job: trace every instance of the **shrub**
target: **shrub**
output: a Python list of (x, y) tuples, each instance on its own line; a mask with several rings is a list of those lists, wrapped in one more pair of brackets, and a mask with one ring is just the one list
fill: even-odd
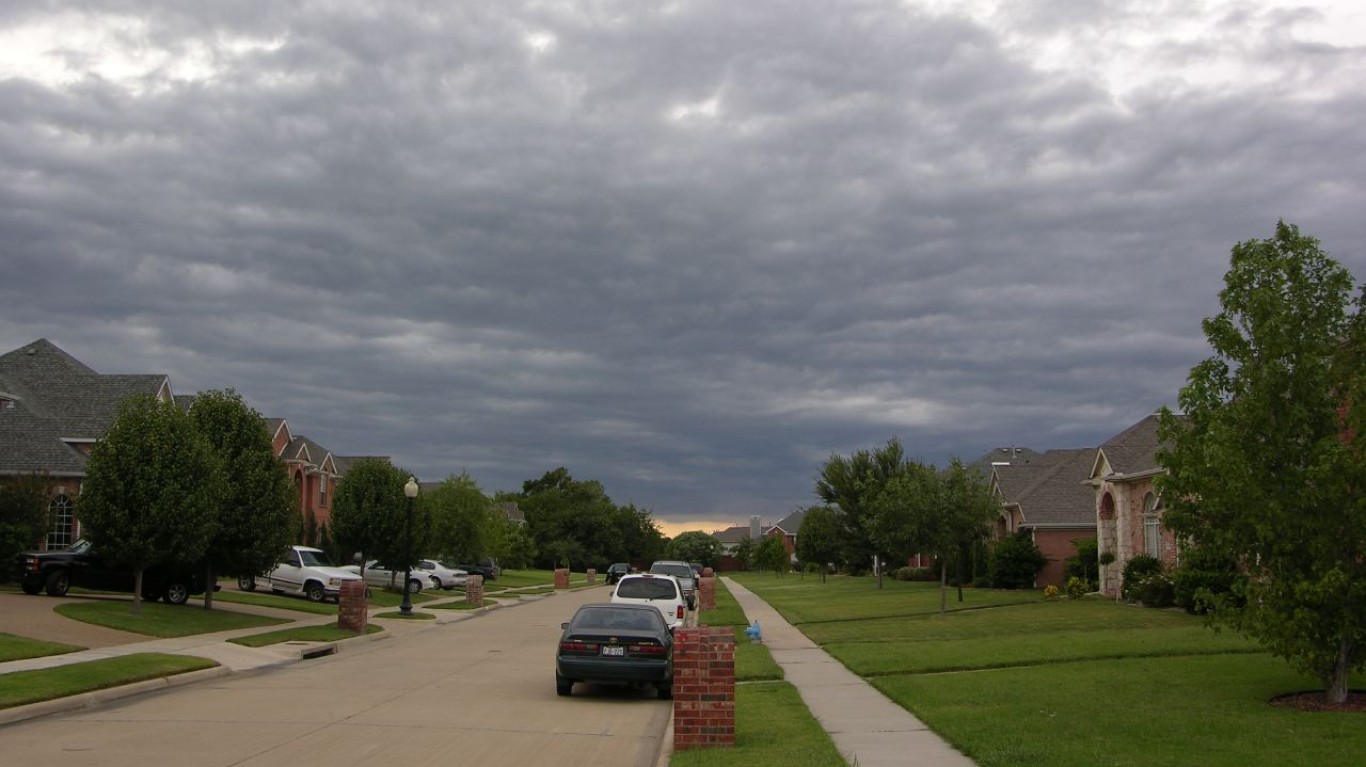
[(1194, 548), (1183, 551), (1181, 563), (1172, 574), (1176, 605), (1193, 614), (1203, 614), (1209, 611), (1216, 599), (1233, 594), (1235, 582), (1241, 578), (1236, 561), (1231, 557)]
[(1151, 575), (1162, 573), (1163, 569), (1161, 562), (1157, 558), (1147, 555), (1135, 555), (1125, 565), (1122, 575), (1122, 595), (1125, 599), (1132, 600), (1138, 599), (1137, 595), (1133, 593), (1139, 582)]
[(1060, 593), (1058, 586), (1051, 584), (1045, 588), (1043, 594), (1046, 601), (1053, 601), (1057, 599)]
[(1136, 582), (1131, 590), (1134, 598), (1145, 606), (1161, 608), (1172, 607), (1175, 603), (1175, 591), (1172, 579), (1163, 573), (1154, 573), (1141, 578)]
[(974, 588), (990, 588), (991, 582), (989, 578), (985, 576), (981, 576), (973, 579), (971, 586)]
[(1068, 579), (1065, 590), (1067, 595), (1070, 599), (1081, 599), (1087, 593), (1092, 590), (1092, 584), (1087, 580), (1075, 576)]
[(1075, 539), (1071, 541), (1077, 552), (1074, 556), (1065, 559), (1064, 576), (1069, 580), (1074, 577), (1081, 579), (1090, 586), (1088, 590), (1096, 589), (1099, 569), (1098, 546), (1097, 538), (1092, 537)]
[(918, 581), (937, 582), (938, 578), (933, 568), (919, 568), (906, 566), (898, 569), (894, 573), (895, 579), (901, 581)]
[(989, 575), (993, 587), (1011, 589), (1032, 588), (1037, 574), (1048, 561), (1028, 533), (1018, 533), (1012, 536), (998, 540), (991, 550), (988, 568)]

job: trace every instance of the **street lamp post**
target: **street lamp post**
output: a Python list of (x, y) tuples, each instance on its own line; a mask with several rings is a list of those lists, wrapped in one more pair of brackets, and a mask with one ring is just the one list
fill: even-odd
[(405, 528), (404, 569), (404, 578), (402, 584), (402, 601), (399, 609), (401, 616), (410, 617), (412, 613), (412, 606), (409, 587), (411, 575), (412, 553), (412, 531), (414, 500), (418, 494), (419, 487), (415, 479), (411, 475), (404, 487), (404, 494), (407, 500)]

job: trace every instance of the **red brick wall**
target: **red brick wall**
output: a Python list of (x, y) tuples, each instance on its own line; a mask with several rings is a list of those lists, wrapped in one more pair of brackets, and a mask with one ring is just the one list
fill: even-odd
[(733, 746), (735, 741), (735, 725), (734, 630), (729, 627), (684, 627), (677, 629), (674, 656), (673, 708), (674, 750)]
[(357, 580), (343, 582), (340, 587), (338, 621), (338, 627), (343, 630), (348, 630), (359, 634), (365, 632), (368, 618), (365, 582)]
[(1064, 574), (1065, 561), (1076, 554), (1076, 549), (1071, 540), (1085, 538), (1095, 538), (1095, 531), (1091, 529), (1056, 529), (1040, 530), (1036, 529), (1033, 534), (1034, 540), (1041, 552), (1049, 561), (1036, 577), (1036, 587), (1041, 588), (1051, 585), (1065, 586), (1066, 578)]
[(554, 589), (569, 589), (569, 570), (566, 568), (559, 568), (554, 571)]
[(469, 575), (466, 584), (466, 603), (482, 606), (484, 597), (484, 586), (483, 577), (479, 575)]

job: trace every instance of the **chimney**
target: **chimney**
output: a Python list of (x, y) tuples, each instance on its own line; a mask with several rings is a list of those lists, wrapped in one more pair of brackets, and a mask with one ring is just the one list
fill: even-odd
[(750, 539), (755, 541), (759, 540), (762, 534), (762, 529), (759, 515), (754, 515), (750, 517)]

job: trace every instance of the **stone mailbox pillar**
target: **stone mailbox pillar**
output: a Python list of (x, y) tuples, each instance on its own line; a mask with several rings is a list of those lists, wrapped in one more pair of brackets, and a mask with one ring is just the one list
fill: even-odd
[(466, 584), (466, 603), (483, 606), (484, 597), (484, 584), (482, 575), (469, 575)]
[(588, 586), (593, 586), (596, 582), (596, 568), (589, 568), (586, 572), (586, 581)]
[(368, 608), (366, 597), (366, 586), (362, 580), (342, 582), (339, 598), (338, 629), (364, 634), (367, 630)]
[(673, 712), (674, 750), (735, 746), (735, 685), (734, 662), (735, 640), (733, 628), (728, 627), (681, 627), (676, 630), (676, 641), (674, 653)]
[(559, 590), (565, 590), (569, 589), (569, 570), (566, 568), (557, 568), (554, 572), (554, 589)]

